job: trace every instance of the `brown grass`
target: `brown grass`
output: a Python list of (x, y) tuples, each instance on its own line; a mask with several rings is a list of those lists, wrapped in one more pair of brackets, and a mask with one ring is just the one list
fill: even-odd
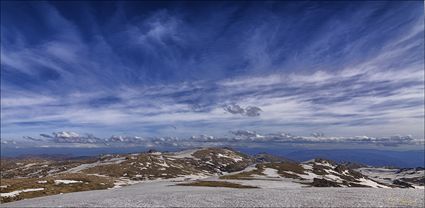
[(283, 176), (282, 177), (298, 179), (303, 179), (297, 175), (286, 172), (287, 171), (289, 171), (300, 174), (305, 174), (305, 169), (300, 165), (295, 163), (289, 162), (279, 162), (277, 163), (269, 163), (257, 164), (256, 167), (257, 169), (230, 175), (221, 176), (220, 179), (226, 179), (243, 180), (247, 180), (254, 179), (253, 176), (256, 175), (264, 175), (263, 172), (265, 168), (272, 168), (277, 170), (279, 175)]
[(305, 174), (305, 169), (300, 165), (295, 163), (287, 162), (282, 162), (278, 163), (267, 163), (263, 165), (268, 168), (272, 168), (278, 170), (279, 175), (280, 174), (283, 174), (285, 170), (286, 171), (289, 171), (300, 174)]
[[(162, 164), (163, 162), (154, 157), (147, 155), (142, 155), (137, 158), (125, 161), (119, 164), (100, 165), (86, 169), (82, 171), (83, 173), (96, 174), (106, 175), (112, 177), (128, 177), (134, 180), (139, 180), (161, 178), (173, 178), (182, 175), (197, 173), (198, 171), (196, 170), (189, 164), (184, 163), (177, 159), (173, 161), (167, 161), (168, 167), (164, 167), (156, 164)], [(182, 168), (175, 167), (175, 164), (180, 165)], [(141, 175), (141, 177), (136, 177), (136, 175)], [(149, 163), (151, 165), (145, 165)]]
[(176, 185), (185, 186), (200, 186), (213, 187), (217, 187), (236, 188), (259, 188), (255, 186), (243, 185), (240, 184), (223, 181), (196, 181), (194, 182), (188, 183), (184, 183), (178, 184)]
[[(67, 174), (60, 174), (58, 175), (40, 178), (26, 178), (4, 179), (1, 180), (1, 185), (7, 185), (7, 188), (1, 188), (1, 193), (6, 193), (18, 190), (22, 190), (32, 188), (44, 188), (44, 191), (38, 191), (21, 193), (17, 196), (13, 197), (1, 197), (0, 201), (3, 203), (8, 202), (24, 199), (37, 197), (72, 192), (93, 190), (106, 189), (114, 186), (112, 178), (101, 177), (97, 176), (83, 174), (77, 173), (69, 173)], [(53, 180), (60, 180), (58, 179), (67, 180), (71, 180), (82, 181), (82, 183), (64, 184), (55, 184)], [(47, 183), (39, 184), (38, 181), (47, 181)]]
[(250, 171), (242, 172), (235, 174), (221, 176), (219, 177), (220, 179), (237, 180), (248, 180), (253, 179), (253, 176), (256, 175), (264, 175), (263, 173), (264, 169), (263, 165), (259, 164), (257, 164), (256, 167), (256, 169)]

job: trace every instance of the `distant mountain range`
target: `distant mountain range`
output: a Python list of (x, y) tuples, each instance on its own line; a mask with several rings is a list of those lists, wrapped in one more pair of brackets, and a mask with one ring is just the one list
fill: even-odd
[(325, 149), (321, 150), (311, 149), (265, 149), (243, 148), (237, 148), (241, 151), (250, 154), (256, 154), (265, 151), (274, 155), (285, 157), (299, 162), (308, 160), (314, 158), (324, 158), (338, 162), (353, 162), (368, 165), (380, 167), (384, 166), (404, 168), (413, 167), (424, 167), (425, 163), (425, 150), (415, 150), (403, 151), (387, 150), (365, 149)]
[[(293, 148), (246, 148), (236, 147), (237, 150), (250, 155), (256, 154), (264, 152), (299, 162), (315, 158), (324, 158), (336, 161), (337, 162), (346, 162), (348, 161), (368, 165), (381, 167), (386, 166), (403, 168), (414, 167), (423, 167), (425, 163), (425, 150), (419, 150), (399, 151), (391, 150), (363, 149), (323, 149), (319, 150), (315, 149)], [(120, 154), (145, 151), (149, 150), (149, 147), (138, 146), (130, 147), (98, 147), (94, 148), (78, 147), (47, 147), (49, 148), (40, 147), (4, 148), (2, 145), (1, 150), (1, 157), (15, 157), (30, 154), (34, 155), (45, 154), (65, 154), (71, 156), (95, 156), (101, 154), (105, 154), (109, 153)], [(156, 148), (161, 151), (176, 151), (181, 150), (181, 148), (175, 147)]]

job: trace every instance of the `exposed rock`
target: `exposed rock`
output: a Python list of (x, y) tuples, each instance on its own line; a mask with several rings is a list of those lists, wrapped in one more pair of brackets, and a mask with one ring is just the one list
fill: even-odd
[(313, 182), (311, 185), (315, 187), (342, 187), (336, 182), (324, 179), (316, 178), (315, 179), (314, 177)]
[(413, 186), (408, 183), (405, 182), (400, 180), (394, 180), (393, 183), (394, 184), (402, 188), (414, 188)]

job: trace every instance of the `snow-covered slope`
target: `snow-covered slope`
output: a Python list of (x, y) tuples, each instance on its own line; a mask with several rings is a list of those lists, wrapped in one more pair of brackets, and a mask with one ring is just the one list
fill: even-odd
[(281, 187), (254, 189), (241, 189), (213, 187), (176, 186), (173, 182), (156, 181), (152, 182), (141, 183), (117, 189), (113, 189), (98, 191), (90, 191), (73, 193), (29, 199), (0, 205), (0, 207), (62, 207), (66, 206), (81, 207), (419, 207), (423, 206), (424, 200), (423, 190), (409, 189), (383, 189), (361, 188), (350, 189), (348, 188), (294, 188)]
[(391, 184), (394, 186), (409, 188), (424, 188), (425, 182), (425, 172), (424, 168), (405, 168), (401, 169), (387, 168), (380, 168), (369, 167), (365, 168), (360, 168), (356, 169), (356, 170), (374, 180), (378, 181), (382, 183)]
[(391, 188), (387, 184), (372, 180), (366, 176), (343, 165), (336, 164), (331, 161), (320, 159), (314, 159), (303, 163), (287, 162), (274, 162), (257, 164), (254, 169), (244, 171), (234, 174), (230, 174), (220, 177), (221, 179), (234, 180), (268, 180), (289, 182), (301, 184), (305, 186), (326, 187), (361, 187), (384, 188)]

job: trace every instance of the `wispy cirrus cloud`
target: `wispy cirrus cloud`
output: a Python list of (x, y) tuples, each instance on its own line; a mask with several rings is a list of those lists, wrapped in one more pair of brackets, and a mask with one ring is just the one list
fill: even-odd
[[(209, 83), (200, 83), (195, 87), (197, 91), (201, 91), (202, 96), (215, 98), (214, 102), (204, 102), (192, 93), (194, 87), (183, 86), (179, 88), (173, 87), (160, 86), (156, 89), (152, 88), (148, 92), (129, 90), (124, 93), (120, 91), (111, 95), (99, 94), (80, 95), (66, 99), (53, 98), (45, 99), (40, 99), (40, 103), (29, 102), (26, 106), (23, 102), (13, 105), (6, 100), (7, 113), (2, 114), (3, 125), (10, 125), (28, 121), (26, 115), (32, 115), (31, 121), (44, 122), (60, 120), (70, 124), (114, 127), (119, 124), (125, 124), (137, 128), (145, 126), (152, 127), (171, 134), (188, 131), (186, 125), (193, 123), (203, 123), (218, 128), (223, 128), (222, 133), (233, 127), (251, 126), (255, 128), (269, 130), (281, 130), (288, 129), (292, 131), (299, 129), (308, 129), (339, 128), (341, 133), (354, 133), (361, 129), (366, 129), (370, 126), (395, 126), (402, 122), (417, 126), (418, 133), (420, 133), (420, 123), (423, 119), (423, 88), (420, 84), (406, 85), (407, 87), (400, 88), (396, 79), (384, 82), (366, 82), (362, 79), (355, 81), (351, 80), (356, 87), (341, 88), (332, 88), (327, 86), (338, 84), (342, 79), (335, 78), (321, 84), (315, 83), (311, 84), (307, 82), (300, 86), (300, 82), (289, 87), (287, 82), (283, 85), (274, 83), (270, 85), (263, 85), (260, 90), (255, 86), (238, 90), (236, 85), (229, 87), (221, 86), (214, 90), (208, 89)], [(227, 113), (221, 106), (230, 98), (247, 106), (261, 106), (262, 111), (261, 115), (254, 117), (242, 117)], [(191, 107), (194, 103), (202, 107), (203, 111), (196, 111)], [(163, 127), (169, 125), (178, 125), (178, 131), (168, 128)], [(396, 127), (397, 132), (391, 132), (396, 135), (404, 130)], [(376, 92), (363, 92), (373, 88)], [(369, 133), (373, 133), (379, 131), (371, 129)], [(257, 123), (263, 123), (259, 128)], [(403, 132), (408, 135), (413, 132)], [(412, 80), (404, 80), (408, 83)], [(311, 92), (309, 88), (316, 90)]]

